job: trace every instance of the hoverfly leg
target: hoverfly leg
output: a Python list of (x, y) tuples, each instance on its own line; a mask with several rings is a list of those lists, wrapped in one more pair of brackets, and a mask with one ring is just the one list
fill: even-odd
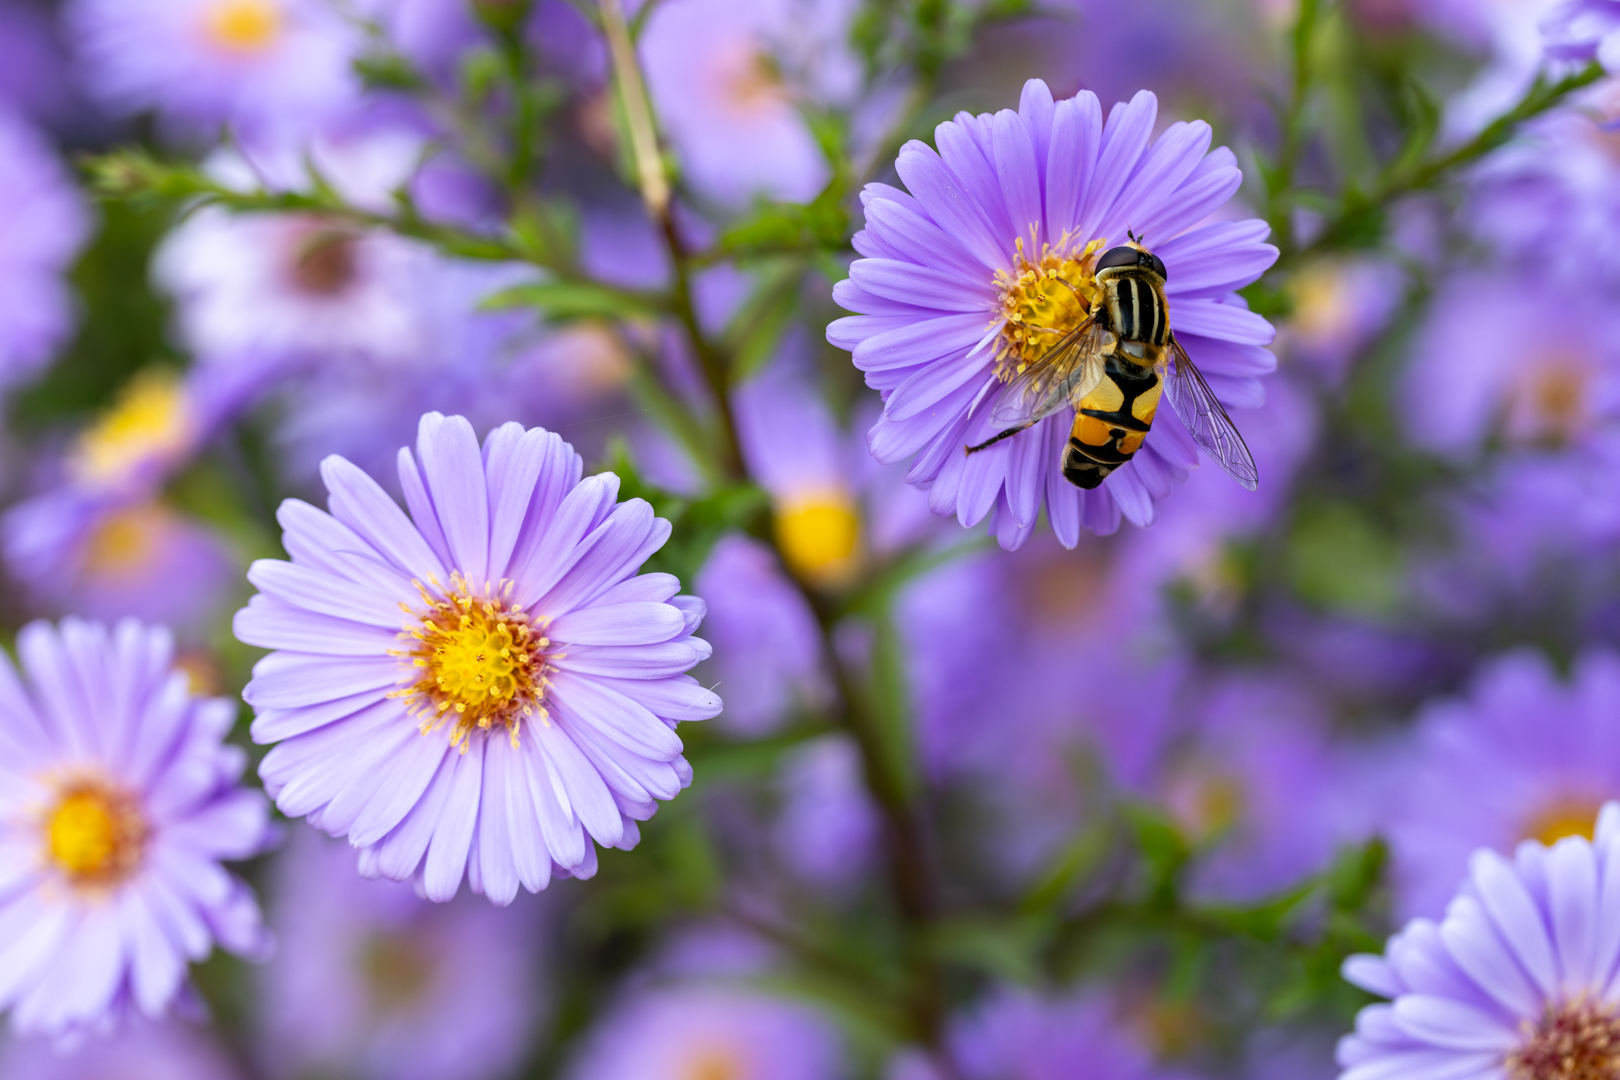
[(1022, 425), (1005, 430), (980, 444), (965, 446), (965, 454), (971, 454), (985, 449), (1003, 440), (1021, 433), (1039, 421), (1032, 421)]

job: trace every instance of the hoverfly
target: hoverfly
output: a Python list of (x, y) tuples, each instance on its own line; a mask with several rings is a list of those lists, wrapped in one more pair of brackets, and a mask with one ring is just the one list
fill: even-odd
[(1132, 234), (1130, 244), (1113, 247), (1099, 257), (1094, 274), (1102, 298), (1081, 323), (1003, 385), (992, 406), (991, 419), (1009, 426), (997, 435), (965, 450), (969, 455), (1022, 432), (1067, 405), (1075, 407), (1075, 419), (1062, 460), (1063, 477), (1080, 488), (1094, 489), (1136, 453), (1149, 431), (1163, 393), (1198, 444), (1244, 487), (1255, 491), (1259, 479), (1253, 458), (1231, 419), (1169, 327), (1165, 264)]

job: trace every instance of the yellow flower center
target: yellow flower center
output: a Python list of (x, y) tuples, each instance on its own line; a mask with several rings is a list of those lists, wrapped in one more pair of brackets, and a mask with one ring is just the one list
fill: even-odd
[(205, 13), (205, 30), (211, 42), (227, 51), (245, 54), (262, 53), (275, 44), (282, 32), (283, 16), (280, 7), (271, 0), (223, 0), (210, 6)]
[(1017, 242), (1016, 273), (997, 271), (996, 282), (1001, 292), (1001, 314), (1006, 320), (997, 357), (997, 377), (1005, 381), (1042, 359), (1060, 340), (1087, 318), (1101, 296), (1094, 279), (1095, 254), (1107, 242), (1101, 239), (1093, 240), (1076, 254), (1063, 254), (1072, 247), (1065, 236), (1056, 247), (1044, 245), (1037, 261), (1028, 260), (1022, 238)]
[(420, 1002), (432, 983), (435, 972), (433, 960), (420, 940), (406, 929), (394, 932), (377, 934), (365, 941), (361, 950), (361, 965), (378, 1011), (385, 1013), (401, 1013)]
[(860, 532), (860, 518), (852, 499), (845, 492), (831, 492), (784, 504), (777, 513), (775, 525), (779, 546), (790, 570), (803, 579), (818, 584), (831, 585), (847, 581), (857, 567)]
[(744, 1080), (749, 1071), (736, 1053), (727, 1047), (707, 1046), (691, 1056), (680, 1071), (680, 1080)]
[(335, 296), (344, 292), (355, 280), (357, 268), (356, 247), (358, 239), (353, 233), (337, 228), (318, 228), (300, 241), (290, 271), (291, 282), (299, 291), (316, 296)]
[(1566, 836), (1580, 836), (1591, 840), (1602, 801), (1567, 796), (1556, 800), (1532, 816), (1525, 830), (1525, 836), (1550, 846)]
[(1613, 1080), (1620, 1075), (1620, 1018), (1604, 1004), (1578, 1000), (1549, 1006), (1540, 1021), (1532, 1026), (1527, 1021), (1522, 1044), (1506, 1056), (1504, 1063), (1507, 1075), (1513, 1080)]
[(85, 569), (92, 574), (112, 578), (125, 578), (135, 576), (159, 549), (163, 536), (171, 522), (170, 516), (158, 506), (149, 504), (112, 512), (98, 524), (86, 542)]
[(1170, 781), (1166, 802), (1172, 815), (1191, 840), (1200, 843), (1219, 837), (1239, 822), (1245, 812), (1247, 800), (1242, 782), (1218, 768), (1213, 762), (1192, 758), (1176, 770)]
[(400, 634), (407, 647), (390, 652), (411, 661), (411, 684), (390, 694), (410, 701), (410, 715), (420, 716), (423, 735), (446, 723), (451, 723), (450, 743), (465, 752), (470, 731), (504, 725), (516, 746), (523, 716), (549, 721), (543, 702), (547, 683), (545, 653), (551, 642), (541, 632), (549, 619), (533, 619), (518, 606), (509, 604), (512, 582), (478, 590), (458, 572), (453, 574), (450, 589), (444, 593), (431, 577), (432, 590), (416, 581), (423, 610), (400, 606), (417, 621)]
[(1290, 321), (1293, 328), (1308, 340), (1320, 340), (1330, 338), (1348, 329), (1352, 318), (1351, 295), (1346, 285), (1346, 276), (1342, 267), (1333, 261), (1320, 261), (1297, 273), (1289, 284), (1294, 306)]
[(93, 484), (109, 484), (122, 480), (153, 458), (181, 452), (192, 438), (194, 425), (184, 388), (174, 372), (148, 371), (137, 375), (124, 389), (115, 405), (80, 437), (70, 456), (69, 467), (77, 481)]
[(1525, 371), (1525, 376), (1508, 401), (1507, 433), (1514, 441), (1557, 448), (1565, 445), (1580, 435), (1587, 426), (1589, 390), (1592, 373), (1587, 364), (1574, 357), (1554, 357)]
[(45, 821), (45, 839), (49, 857), (75, 885), (108, 885), (123, 879), (138, 865), (146, 836), (145, 822), (133, 798), (99, 783), (83, 782), (66, 787)]

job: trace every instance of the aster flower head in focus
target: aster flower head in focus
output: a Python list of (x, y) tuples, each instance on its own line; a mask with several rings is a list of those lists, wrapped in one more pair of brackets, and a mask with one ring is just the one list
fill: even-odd
[(8, 209), (0, 226), (0, 289), (7, 301), (0, 305), (0, 386), (11, 384), (34, 373), (49, 360), (72, 326), (72, 300), (63, 276), (88, 232), (88, 216), (65, 171), (40, 133), (7, 106), (0, 103), (0, 203)]
[(1242, 181), (1233, 154), (1222, 147), (1209, 152), (1210, 130), (1203, 122), (1174, 124), (1153, 140), (1157, 100), (1145, 90), (1104, 119), (1099, 101), (1089, 92), (1055, 103), (1042, 81), (1026, 83), (1019, 111), (959, 117), (936, 128), (939, 152), (915, 141), (902, 149), (896, 168), (911, 194), (880, 184), (865, 190), (866, 227), (854, 240), (861, 255), (833, 295), (857, 315), (833, 322), (827, 333), (884, 396), (884, 413), (868, 437), (872, 454), (885, 464), (913, 457), (907, 480), (928, 490), (931, 510), (971, 527), (986, 518), (1004, 548), (1026, 541), (1043, 507), (1064, 546), (1075, 546), (1082, 526), (1100, 534), (1115, 531), (1123, 517), (1142, 527), (1154, 522), (1156, 507), (1199, 461), (1198, 445), (1172, 409), (1162, 409), (1134, 456), (1091, 491), (1073, 487), (1059, 469), (1075, 414), (1067, 405), (1027, 430), (967, 456), (963, 447), (982, 445), (1007, 428), (990, 405), (999, 385), (1040, 361), (1058, 340), (1084, 323), (1097, 300), (1097, 257), (1135, 234), (1165, 266), (1170, 329), (1203, 373), (1215, 398), (1230, 408), (1258, 405), (1264, 395), (1258, 377), (1274, 368), (1271, 325), (1249, 311), (1234, 290), (1253, 281), (1277, 258), (1262, 221), (1202, 223), (1229, 199)]
[(1401, 797), (1391, 801), (1386, 829), (1392, 854), (1397, 911), (1408, 914), (1435, 916), (1465, 873), (1471, 851), (1484, 848), (1509, 853), (1520, 841), (1533, 839), (1550, 844), (1570, 834), (1589, 834), (1599, 806), (1620, 795), (1620, 738), (1612, 722), (1620, 703), (1620, 656), (1594, 648), (1579, 656), (1569, 681), (1561, 680), (1545, 657), (1525, 649), (1487, 662), (1462, 699), (1434, 703), (1420, 715), (1411, 744), (1398, 749), (1400, 758), (1409, 763), (1401, 774)]
[(166, 631), (126, 620), (113, 628), (69, 618), (58, 625), (31, 623), (17, 637), (21, 673), (0, 658), (0, 875), (7, 883), (0, 905), (0, 1007), (11, 1008), (13, 1026), (24, 1032), (60, 1035), (107, 1028), (125, 1014), (165, 1017), (182, 993), (187, 963), (205, 958), (216, 943), (248, 957), (262, 956), (270, 942), (248, 887), (222, 869), (220, 859), (247, 859), (262, 850), (270, 836), (265, 799), (238, 784), (247, 756), (222, 741), (236, 717), (232, 701), (192, 697), (186, 675), (173, 667), (173, 641)]
[(1389, 939), (1383, 956), (1356, 955), (1346, 959), (1342, 973), (1352, 984), (1391, 1001), (1362, 1008), (1353, 1033), (1340, 1040), (1341, 1080), (1415, 1080), (1420, 1077), (1500, 1077), (1509, 1080), (1600, 1080), (1620, 1073), (1620, 997), (1616, 991), (1620, 917), (1614, 885), (1620, 866), (1620, 803), (1604, 805), (1592, 838), (1570, 835), (1551, 845), (1526, 840), (1510, 858), (1491, 850), (1478, 850), (1470, 860), (1468, 877), (1439, 922), (1419, 917)]
[(421, 420), (415, 455), (403, 448), (397, 460), (409, 516), (372, 479), (340, 457), (323, 463), (331, 514), (289, 499), (278, 513), (291, 562), (260, 560), (248, 575), (260, 592), (235, 618), (239, 639), (276, 651), (258, 663), (244, 696), (258, 714), (251, 733), (257, 742), (274, 743), (259, 772), (278, 807), (358, 847), (362, 874), (418, 882), (429, 899), (449, 900), (466, 876), (473, 891), (506, 905), (521, 885), (538, 892), (556, 874), (589, 877), (597, 868), (594, 845), (631, 848), (659, 799), (672, 799), (692, 778), (674, 725), (719, 714), (720, 700), (683, 673), (710, 654), (706, 643), (692, 635), (705, 610), (670, 574), (637, 574), (671, 531), (641, 499), (617, 503), (618, 479), (610, 472), (583, 480), (580, 455), (553, 433), (507, 423), (479, 443), (467, 420), (429, 412)]
[[(409, 886), (358, 877), (349, 847), (310, 830), (299, 829), (275, 863), (268, 908), (279, 938), (276, 956), (257, 971), (262, 994), (260, 1058), (275, 1077), (345, 1076), (378, 1080), (494, 1080), (511, 1075), (546, 1018), (541, 982), (544, 959), (539, 901), (500, 911), (470, 895), (441, 906), (419, 898)], [(444, 1022), (445, 1015), (460, 1012), (455, 1023)], [(464, 1010), (468, 1000), (478, 1000), (479, 1008)]]

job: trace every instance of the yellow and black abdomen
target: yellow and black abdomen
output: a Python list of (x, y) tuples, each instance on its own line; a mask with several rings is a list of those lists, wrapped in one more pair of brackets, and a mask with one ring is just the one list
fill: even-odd
[(1063, 477), (1084, 490), (1098, 487), (1115, 469), (1129, 461), (1142, 444), (1152, 424), (1162, 392), (1162, 380), (1154, 367), (1137, 365), (1115, 353), (1106, 358), (1103, 380), (1080, 401), (1062, 463)]

